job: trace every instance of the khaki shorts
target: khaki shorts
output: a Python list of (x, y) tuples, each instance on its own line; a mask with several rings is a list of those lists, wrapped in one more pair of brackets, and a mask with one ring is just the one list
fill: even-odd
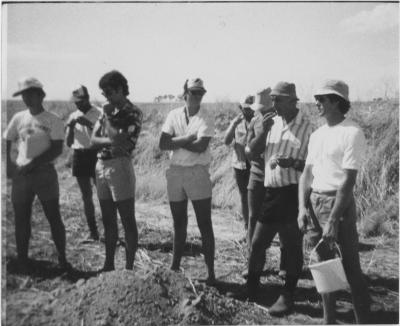
[(59, 198), (59, 186), (57, 174), (53, 164), (46, 164), (35, 168), (32, 172), (26, 175), (16, 175), (12, 181), (12, 186), (11, 199), (13, 203), (28, 203), (33, 201), (36, 194), (40, 201), (47, 201), (57, 199)]
[(135, 186), (136, 180), (132, 160), (128, 157), (121, 157), (107, 160), (98, 159), (96, 166), (96, 182), (97, 192), (99, 200), (108, 200), (112, 199), (114, 202), (121, 201), (135, 197)]
[(176, 202), (183, 201), (188, 199), (192, 200), (199, 200), (211, 198), (212, 194), (212, 186), (209, 171), (209, 166), (200, 165), (190, 166), (189, 167), (172, 165), (166, 172), (168, 197), (170, 202)]

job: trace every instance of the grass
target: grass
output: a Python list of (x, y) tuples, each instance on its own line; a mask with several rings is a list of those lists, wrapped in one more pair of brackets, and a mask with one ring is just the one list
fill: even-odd
[[(367, 236), (388, 235), (398, 235), (398, 194), (399, 178), (398, 172), (399, 164), (399, 133), (398, 102), (390, 101), (382, 102), (353, 102), (349, 115), (362, 127), (367, 139), (368, 147), (364, 163), (358, 177), (355, 192), (360, 222), (359, 226), (362, 233)], [(158, 141), (162, 124), (168, 112), (172, 109), (182, 104), (176, 103), (137, 103), (144, 113), (143, 129), (138, 142), (138, 146), (134, 154), (135, 169), (137, 178), (137, 187), (136, 191), (138, 200), (167, 202), (165, 172), (168, 162), (168, 154), (159, 150)], [(223, 135), (230, 121), (238, 112), (234, 103), (219, 102), (221, 103), (206, 103), (205, 105), (215, 116), (216, 134), (211, 144), (211, 150), (213, 158), (211, 166), (211, 173), (213, 185), (213, 206), (238, 211), (240, 202), (230, 165), (231, 149), (223, 144)], [(47, 109), (58, 114), (64, 121), (74, 109), (72, 103), (57, 101), (44, 103)], [(7, 101), (2, 103), (6, 110), (6, 118), (3, 113), (3, 128), (14, 112), (24, 108), (22, 103), (17, 101)], [(313, 104), (299, 103), (299, 107), (305, 112), (316, 127), (322, 124), (322, 121), (316, 118)], [(69, 150), (65, 149), (57, 165), (60, 171), (65, 168), (65, 163), (68, 159)]]

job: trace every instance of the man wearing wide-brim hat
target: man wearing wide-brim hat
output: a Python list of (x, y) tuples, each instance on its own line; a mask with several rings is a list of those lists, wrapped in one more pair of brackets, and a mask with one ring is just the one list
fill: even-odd
[[(21, 79), (18, 83), (18, 90), (12, 96), (21, 95), (27, 109), (16, 113), (11, 119), (4, 134), (7, 141), (7, 176), (12, 179), (12, 189), (11, 198), (15, 215), (15, 229), (18, 264), (22, 270), (29, 271), (30, 266), (28, 256), (29, 241), (31, 233), (31, 214), (33, 201), (36, 195), (41, 203), (46, 217), (50, 223), (52, 236), (57, 249), (60, 267), (64, 269), (70, 269), (71, 267), (66, 258), (65, 247), (66, 238), (64, 225), (60, 215), (59, 202), (59, 187), (57, 173), (54, 167), (54, 161), (62, 152), (64, 136), (64, 127), (60, 118), (45, 110), (42, 103), (45, 96), (42, 84), (35, 77)], [(14, 162), (11, 157), (11, 147), (13, 142), (17, 143), (18, 153)], [(11, 166), (15, 168), (11, 176)]]
[[(300, 179), (299, 194), (299, 207), (298, 222), (300, 229), (304, 231), (308, 228), (307, 237), (311, 246), (316, 246), (322, 237), (322, 243), (317, 248), (320, 260), (333, 259), (332, 244), (336, 241), (341, 249), (344, 269), (352, 294), (356, 320), (358, 324), (370, 323), (370, 296), (361, 270), (358, 249), (358, 235), (356, 225), (357, 216), (353, 191), (356, 180), (357, 173), (361, 166), (366, 147), (365, 138), (360, 126), (346, 116), (350, 108), (348, 84), (340, 80), (327, 80), (314, 95), (319, 116), (327, 122), (311, 135), (304, 171)], [(325, 324), (336, 324), (335, 302), (335, 293), (322, 293)], [(311, 203), (314, 214), (312, 219), (308, 219), (307, 208), (307, 202)]]
[(278, 82), (270, 93), (274, 110), (273, 114), (265, 115), (263, 119), (262, 130), (249, 145), (249, 149), (253, 156), (263, 154), (265, 163), (264, 178), (265, 195), (262, 200), (262, 204), (258, 215), (251, 246), (247, 286), (249, 296), (255, 299), (259, 286), (260, 275), (265, 262), (265, 250), (269, 248), (274, 237), (278, 232), (284, 248), (284, 257), (286, 273), (284, 288), (278, 299), (269, 309), (270, 314), (276, 316), (287, 314), (292, 310), (294, 303), (293, 299), (294, 293), (302, 268), (303, 261), (302, 248), (302, 236), (297, 224), (298, 206), (298, 183), (307, 153), (307, 146), (312, 130), (311, 124), (308, 120), (296, 106), (298, 100), (294, 83)]

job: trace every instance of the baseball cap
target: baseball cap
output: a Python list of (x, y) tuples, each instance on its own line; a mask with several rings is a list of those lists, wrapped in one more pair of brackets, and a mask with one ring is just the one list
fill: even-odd
[(76, 102), (78, 102), (89, 98), (89, 96), (87, 88), (83, 85), (78, 85), (72, 92), (71, 101)]
[(44, 95), (45, 93), (43, 90), (43, 86), (41, 82), (37, 79), (33, 77), (23, 77), (25, 78), (21, 78), (18, 82), (18, 89), (13, 95), (13, 97), (15, 97), (19, 95), (23, 92), (29, 89), (34, 88), (40, 89), (43, 91)]

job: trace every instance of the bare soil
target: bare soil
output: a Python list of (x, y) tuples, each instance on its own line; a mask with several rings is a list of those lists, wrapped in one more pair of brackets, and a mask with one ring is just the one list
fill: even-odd
[[(254, 303), (227, 298), (226, 292), (240, 289), (244, 283), (241, 273), (245, 270), (247, 253), (243, 225), (235, 212), (213, 209), (213, 222), (216, 239), (216, 256), (215, 265), (218, 284), (214, 287), (207, 286), (198, 280), (206, 277), (206, 270), (202, 253), (200, 236), (191, 208), (189, 216), (188, 236), (181, 272), (169, 271), (172, 247), (172, 223), (168, 204), (137, 202), (136, 210), (139, 232), (139, 249), (136, 256), (134, 271), (124, 271), (124, 240), (117, 249), (116, 262), (116, 272), (98, 273), (104, 261), (104, 243), (85, 241), (87, 229), (81, 208), (78, 189), (69, 174), (60, 174), (62, 213), (66, 227), (68, 257), (75, 270), (66, 274), (57, 267), (57, 257), (46, 220), (39, 204), (35, 202), (32, 221), (32, 237), (30, 245), (31, 266), (28, 271), (21, 271), (16, 264), (13, 216), (6, 189), (3, 189), (3, 197), (2, 250), (3, 263), (2, 270), (2, 321), (4, 325), (178, 325), (291, 324), (322, 324), (322, 308), (319, 295), (316, 291), (309, 271), (305, 268), (296, 293), (294, 311), (290, 315), (280, 318), (269, 316), (267, 309), (277, 298), (283, 282), (278, 276), (279, 254), (279, 245), (276, 240), (267, 253), (266, 271), (262, 281), (260, 301)], [(360, 252), (362, 267), (368, 282), (373, 301), (371, 324), (395, 324), (399, 323), (398, 248), (398, 238), (379, 238), (361, 239)], [(346, 291), (340, 291), (338, 303), (338, 322), (346, 324), (354, 323), (350, 294)], [(102, 234), (100, 217), (98, 223)]]

